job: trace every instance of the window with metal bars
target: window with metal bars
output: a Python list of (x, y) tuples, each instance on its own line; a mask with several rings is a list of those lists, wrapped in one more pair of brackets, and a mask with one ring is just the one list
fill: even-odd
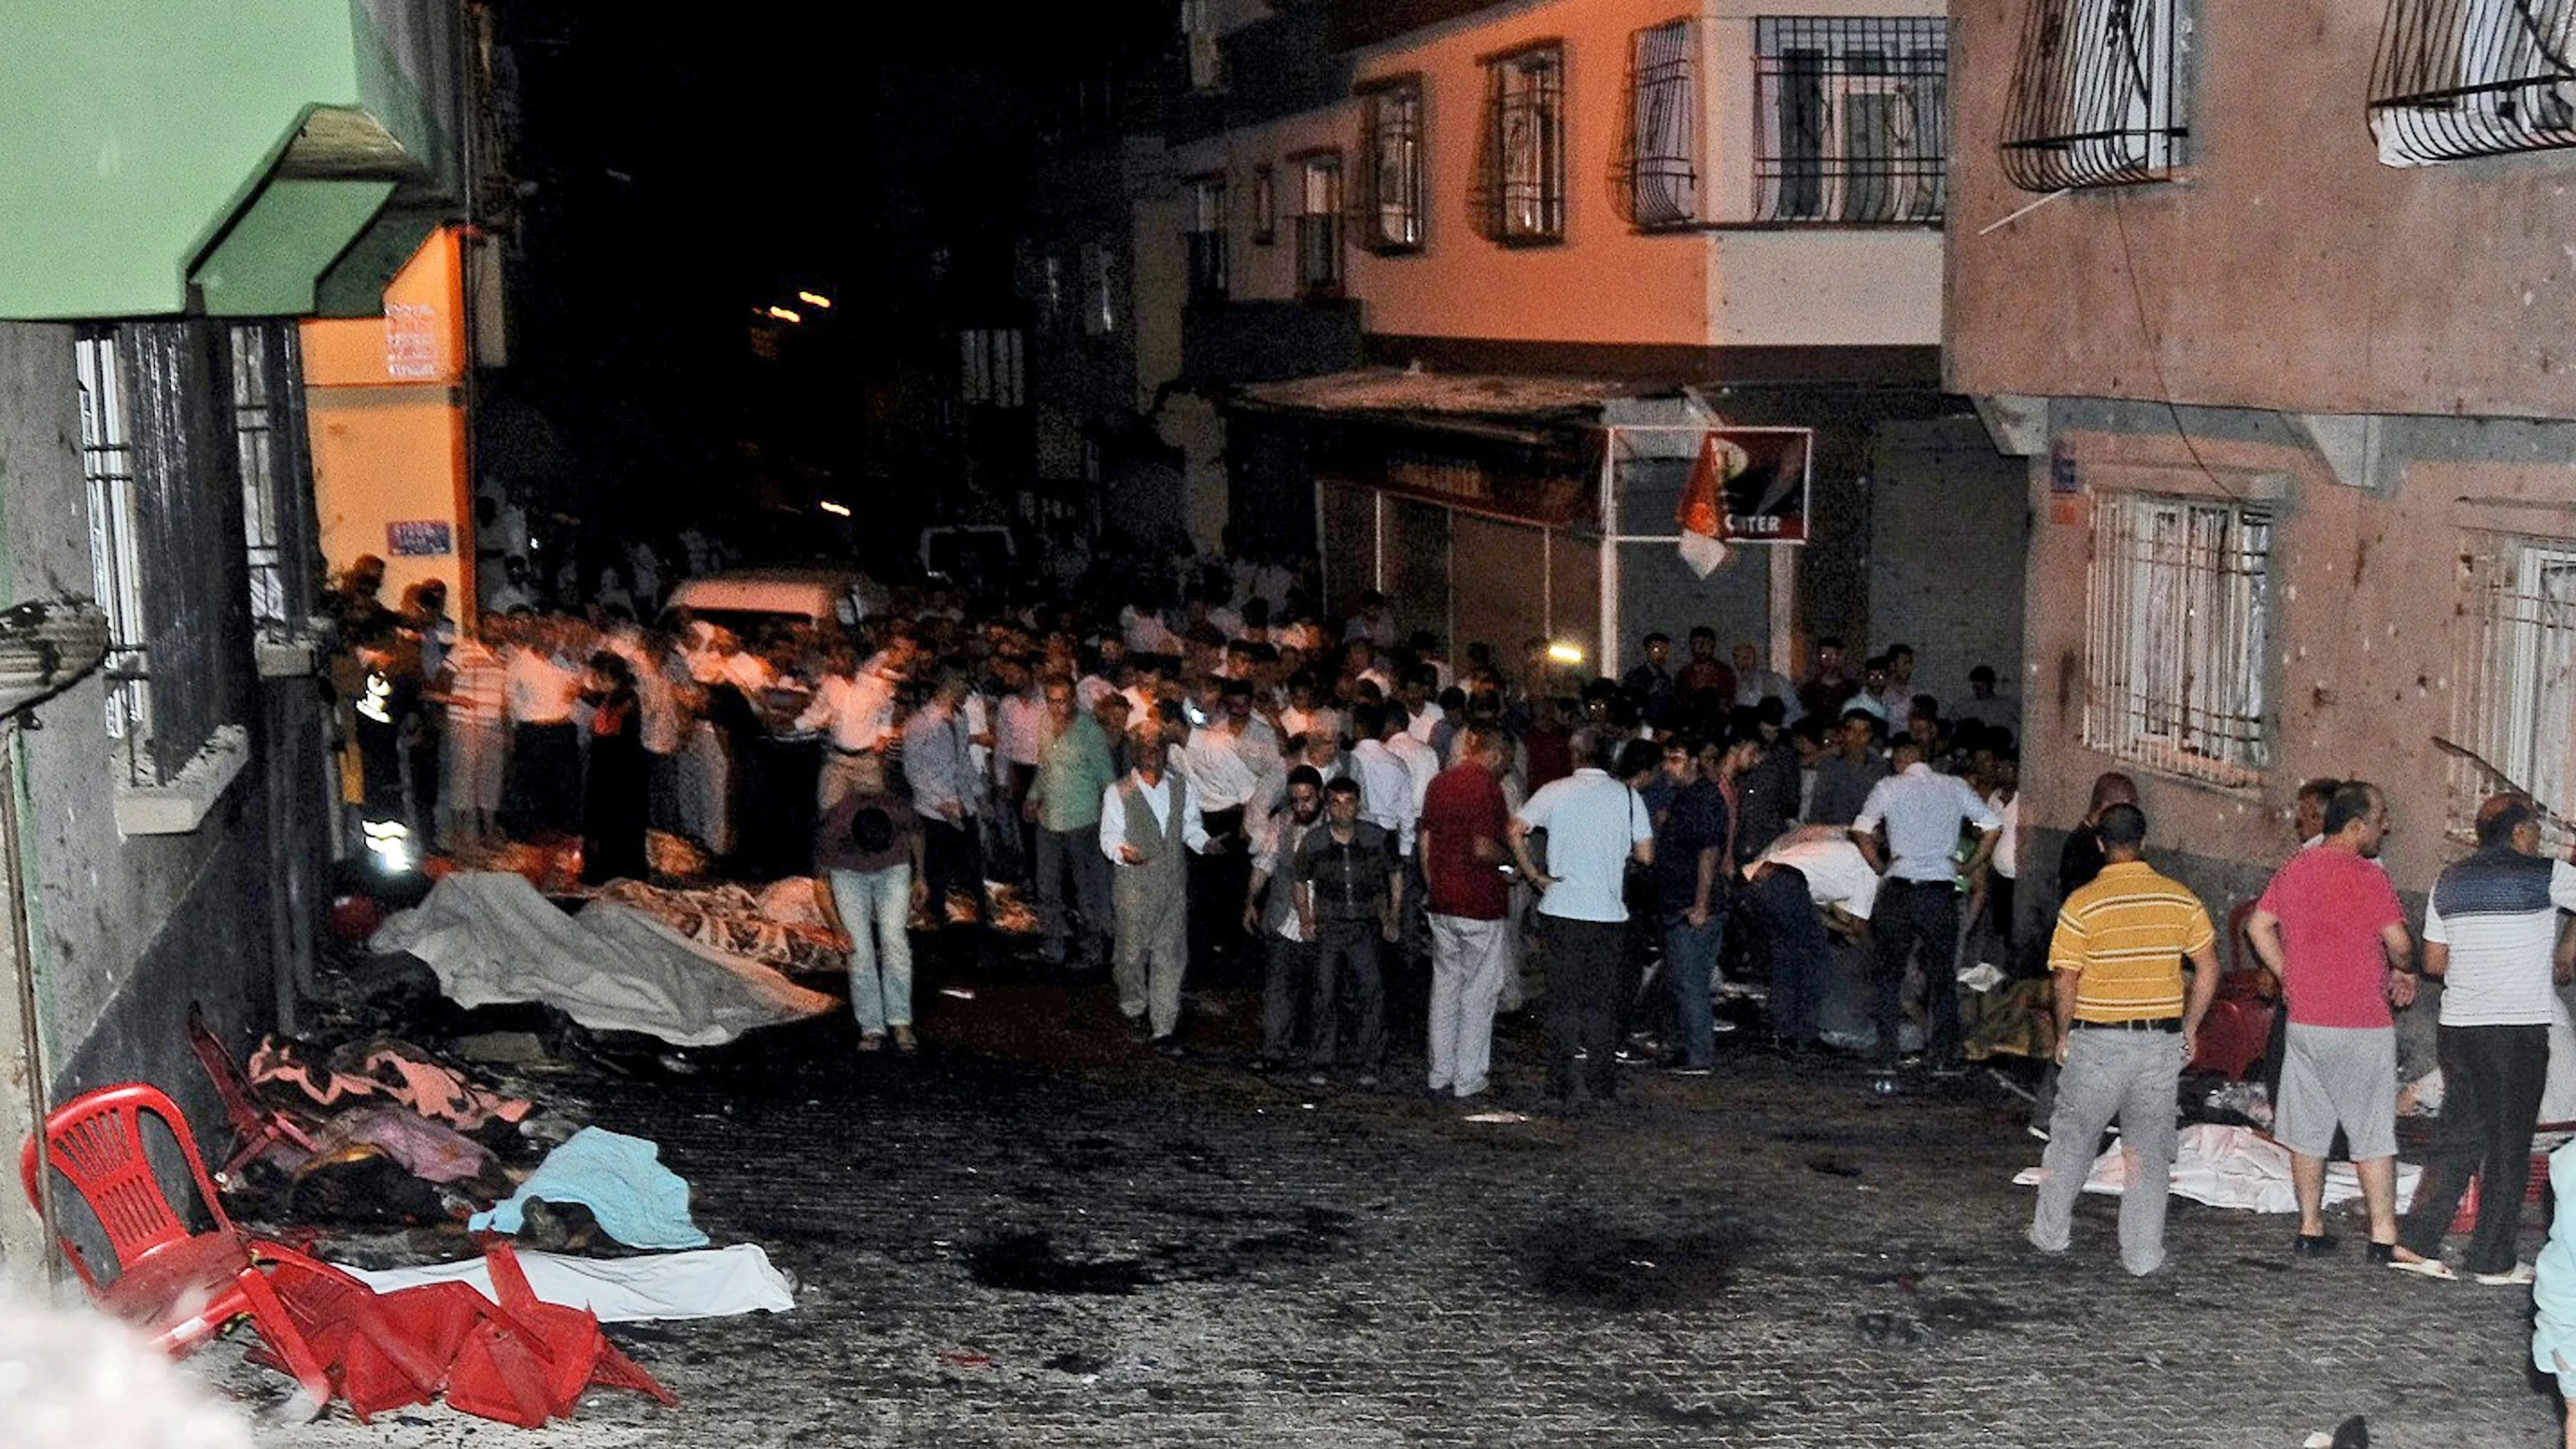
[(104, 665), (107, 688), (105, 725), (110, 738), (139, 750), (150, 735), (152, 710), (143, 649), (149, 634), (143, 607), (141, 549), (135, 451), (127, 389), (116, 333), (111, 329), (81, 332), (76, 341), (81, 457), (86, 489), (90, 552), (96, 598), (109, 623), (111, 648)]
[(1693, 26), (1689, 20), (1679, 20), (1637, 31), (1632, 39), (1621, 186), (1631, 224), (1641, 228), (1685, 226), (1697, 221), (1698, 109), (1694, 92), (1695, 55)]
[(1755, 217), (1762, 221), (1880, 224), (1932, 224), (1942, 220), (1946, 197), (1946, 22), (1934, 17), (1764, 17), (1756, 20), (1757, 139)]
[(961, 400), (969, 405), (1007, 409), (1021, 407), (1026, 401), (1024, 338), (1019, 328), (986, 328), (961, 331)]
[(1424, 167), (1423, 92), (1418, 76), (1375, 84), (1364, 91), (1367, 165), (1363, 175), (1368, 192), (1363, 205), (1364, 241), (1371, 250), (1386, 254), (1419, 250), (1424, 240)]
[[(2576, 540), (2473, 533), (2464, 554), (2464, 633), (2456, 676), (2454, 738), (2517, 787), (2560, 816), (2576, 816), (2576, 663)], [(2506, 784), (2466, 759), (2453, 759), (2448, 794), (2450, 828), (2465, 839), (2471, 836), (2477, 805)], [(2555, 830), (2558, 847), (2572, 842)]]
[(1191, 90), (1204, 93), (1222, 89), (1225, 80), (1222, 53), (1212, 0), (1180, 0), (1179, 19), (1185, 57), (1186, 79)]
[(2390, 0), (2374, 70), (2370, 118), (2383, 164), (2406, 166), (2509, 153), (2576, 146), (2576, 0)]
[(1304, 157), (1300, 163), (1300, 205), (1295, 220), (1298, 289), (1301, 296), (1311, 299), (1339, 297), (1343, 283), (1342, 235), (1342, 162), (1339, 153), (1325, 153)]
[(1222, 176), (1201, 176), (1188, 181), (1187, 222), (1185, 233), (1187, 276), (1190, 301), (1197, 304), (1222, 303), (1230, 290), (1227, 224), (1227, 183)]
[(1488, 237), (1509, 245), (1553, 243), (1563, 239), (1566, 215), (1563, 51), (1551, 42), (1487, 60), (1488, 100), (1476, 205)]
[(233, 324), (227, 331), (229, 373), (228, 402), (242, 497), (251, 622), (262, 639), (283, 644), (306, 635), (313, 597), (311, 559), (315, 551), (309, 513), (311, 478), (301, 402), (299, 329), (291, 319)]
[(2087, 746), (2151, 769), (2231, 787), (2256, 785), (2270, 760), (2265, 686), (2269, 624), (2268, 573), (2272, 515), (2263, 507), (2191, 498), (2110, 492), (2096, 497), (2087, 606), (2087, 702), (2084, 731)]
[(2188, 0), (2034, 0), (2025, 17), (2001, 150), (2003, 169), (2017, 187), (2035, 192), (2167, 180), (2187, 161), (2189, 80), (2193, 29)]

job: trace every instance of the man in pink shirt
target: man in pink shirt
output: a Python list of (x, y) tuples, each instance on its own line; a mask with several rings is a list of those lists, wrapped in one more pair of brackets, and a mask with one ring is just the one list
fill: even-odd
[(2322, 1207), (2325, 1164), (2338, 1124), (2344, 1130), (2369, 1217), (2370, 1259), (2391, 1263), (2398, 1230), (2395, 1212), (2395, 1035), (2390, 1006), (2406, 1007), (2415, 996), (2411, 941), (2394, 891), (2375, 859), (2387, 829), (2386, 803), (2377, 787), (2354, 780), (2339, 785), (2326, 802), (2321, 842), (2296, 854), (2274, 874), (2248, 923), (2247, 934), (2259, 958), (2280, 979), (2289, 1022), (2273, 1134), (2290, 1152), (2301, 1222), (2293, 1250), (2300, 1256), (2329, 1256), (2337, 1240), (2323, 1230)]

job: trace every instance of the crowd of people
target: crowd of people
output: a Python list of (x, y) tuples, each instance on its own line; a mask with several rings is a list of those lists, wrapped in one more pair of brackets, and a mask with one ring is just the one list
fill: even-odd
[[(985, 605), (933, 588), (858, 626), (775, 620), (751, 636), (632, 595), (546, 612), (523, 602), (459, 630), (434, 583), (381, 607), (381, 565), (365, 560), (340, 588), (351, 793), (372, 845), (391, 832), (449, 851), (506, 838), (578, 837), (585, 881), (649, 875), (648, 830), (695, 843), (738, 879), (808, 876), (847, 937), (861, 1051), (912, 1050), (915, 936), (961, 968), (992, 964), (1000, 947), (987, 882), (1004, 881), (1033, 908), (1037, 964), (1070, 980), (1105, 970), (1141, 1044), (1180, 1054), (1190, 983), (1260, 982), (1259, 1070), (1381, 1088), (1400, 1033), (1417, 1032), (1426, 1092), (1471, 1101), (1490, 1091), (1496, 1014), (1543, 997), (1546, 1093), (1571, 1104), (1616, 1099), (1623, 1066), (1706, 1074), (1733, 1025), (1712, 1004), (1733, 983), (1762, 982), (1768, 1010), (1750, 1045), (1794, 1056), (1844, 1052), (1949, 1076), (1965, 1067), (1957, 972), (1968, 952), (2037, 987), (2057, 1063), (2041, 1093), (2049, 1155), (2031, 1240), (2058, 1252), (2095, 1143), (2115, 1121), (2145, 1183), (2171, 1168), (2176, 1084), (2216, 992), (2215, 934), (2202, 903), (2142, 859), (2147, 823), (2126, 775), (2103, 775), (2050, 883), (2064, 904), (2043, 952), (2018, 949), (2018, 709), (1981, 665), (1956, 701), (1922, 691), (1904, 643), (1852, 664), (1831, 636), (1794, 680), (1708, 626), (1638, 640), (1640, 662), (1617, 679), (1579, 677), (1532, 638), (1509, 667), (1482, 641), (1451, 660), (1433, 635), (1401, 632), (1376, 593), (1328, 621), (1313, 564), (1193, 563), (1168, 587), (1121, 574), (1113, 592)], [(2492, 1173), (2467, 1271), (2515, 1275), (2511, 1229), (2546, 1062), (2551, 983), (2571, 968), (2556, 912), (2576, 908), (2576, 867), (2538, 858), (2539, 816), (2518, 796), (2488, 802), (2475, 854), (2433, 884), (2420, 959), (2376, 854), (2387, 806), (2366, 782), (2316, 781), (2299, 794), (2304, 844), (2249, 915), (2246, 937), (2285, 1001), (2269, 1063), (2278, 1138), (2293, 1154), (2304, 1254), (2334, 1250), (2321, 1218), (2323, 1167), (2339, 1131), (2358, 1167), (2375, 1261), (2439, 1277), (2441, 1230), (2469, 1178)], [(2451, 1100), (2430, 1182), (2402, 1223), (2394, 1207), (2394, 1007), (2410, 1001), (2419, 973), (2448, 977), (2439, 1032)], [(2132, 1192), (2122, 1212), (2122, 1260), (2138, 1273), (2163, 1262), (2161, 1193)], [(1839, 997), (1857, 955), (1862, 1001)]]

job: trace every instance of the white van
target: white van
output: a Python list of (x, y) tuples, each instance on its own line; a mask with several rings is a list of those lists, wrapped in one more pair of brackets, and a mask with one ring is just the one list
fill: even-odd
[(686, 609), (695, 617), (719, 625), (746, 639), (756, 638), (767, 624), (782, 622), (814, 624), (828, 632), (850, 630), (888, 606), (883, 589), (856, 570), (811, 566), (737, 569), (685, 580), (674, 589), (665, 612)]

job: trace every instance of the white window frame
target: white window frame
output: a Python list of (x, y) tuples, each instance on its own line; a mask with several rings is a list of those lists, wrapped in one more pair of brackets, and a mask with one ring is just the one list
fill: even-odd
[[(2576, 815), (2576, 540), (2496, 533), (2473, 535), (2464, 555), (2470, 576), (2464, 589), (2467, 627), (2454, 690), (2455, 739), (2559, 816)], [(2503, 785), (2467, 760), (2454, 760), (2448, 790), (2450, 828), (2461, 838), (2471, 838), (2477, 804)]]
[[(1194, 300), (1221, 300), (1229, 294), (1231, 282), (1230, 248), (1227, 222), (1228, 182), (1222, 174), (1193, 177), (1186, 184), (1185, 250), (1190, 271), (1188, 280)], [(1202, 275), (1197, 253), (1205, 250), (1214, 258), (1208, 274)]]
[(1297, 290), (1302, 297), (1339, 296), (1345, 283), (1346, 270), (1341, 256), (1344, 184), (1343, 161), (1339, 151), (1326, 151), (1299, 158), (1299, 208), (1296, 218), (1297, 244)]
[(2236, 789), (2258, 786), (2271, 762), (2268, 652), (2272, 620), (2269, 573), (2274, 517), (2269, 504), (2114, 490), (2096, 495), (2087, 594), (2085, 746), (2158, 772)]
[(2187, 160), (2186, 136), (2174, 133), (2187, 127), (2187, 68), (2193, 33), (2193, 0), (2037, 0), (2030, 11), (2007, 138), (2013, 141), (2051, 143), (2040, 148), (2058, 153), (2047, 179), (2070, 187), (2168, 179)]

